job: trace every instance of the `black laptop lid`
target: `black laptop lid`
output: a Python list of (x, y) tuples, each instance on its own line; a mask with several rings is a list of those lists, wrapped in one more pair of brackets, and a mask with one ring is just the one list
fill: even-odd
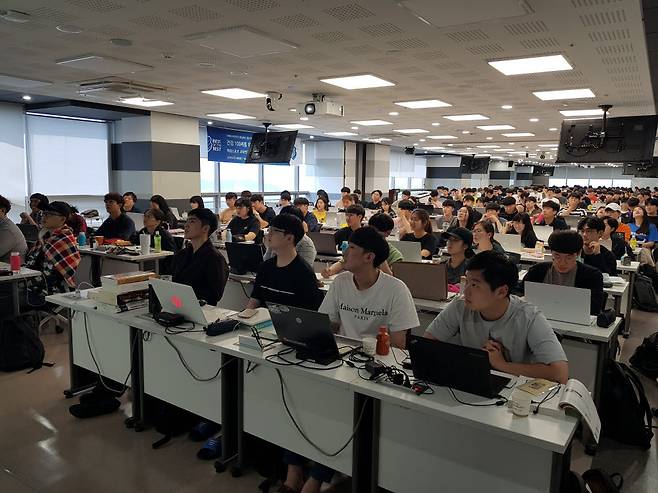
[(225, 244), (229, 261), (229, 265), (231, 272), (238, 274), (245, 274), (248, 272), (256, 272), (263, 261), (263, 254), (262, 245), (257, 243), (232, 243), (230, 242)]

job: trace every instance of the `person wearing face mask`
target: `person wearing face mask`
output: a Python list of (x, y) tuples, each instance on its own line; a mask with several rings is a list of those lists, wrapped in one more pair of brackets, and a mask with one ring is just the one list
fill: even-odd
[(589, 289), (591, 293), (590, 315), (598, 315), (604, 307), (603, 276), (600, 270), (577, 260), (583, 248), (583, 238), (575, 231), (556, 231), (549, 236), (548, 243), (553, 258), (551, 262), (544, 262), (533, 265), (528, 271), (523, 281), (534, 282)]

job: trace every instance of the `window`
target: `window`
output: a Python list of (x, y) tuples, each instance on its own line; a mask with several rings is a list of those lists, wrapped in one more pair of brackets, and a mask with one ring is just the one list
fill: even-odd
[(413, 189), (420, 189), (424, 188), (424, 178), (411, 178), (411, 184), (410, 188)]
[(291, 165), (263, 165), (263, 186), (262, 191), (272, 191), (295, 190), (295, 175), (296, 167)]
[(621, 187), (630, 188), (632, 185), (632, 180), (630, 179), (614, 179), (613, 182), (613, 187)]
[(567, 179), (567, 186), (569, 187), (573, 187), (577, 185), (580, 186), (588, 186), (589, 179), (585, 178), (581, 178), (583, 179)]
[(239, 195), (241, 191), (246, 190), (255, 191), (259, 190), (259, 164), (238, 164), (221, 162), (219, 165), (219, 190), (223, 196), (227, 192), (233, 191)]
[(551, 187), (558, 186), (556, 187), (561, 187), (566, 185), (566, 179), (564, 178), (551, 178), (553, 177), (549, 178), (549, 186)]
[(405, 189), (409, 188), (409, 178), (407, 177), (394, 176), (393, 178), (392, 176), (392, 188)]
[(200, 165), (201, 193), (214, 193), (218, 191), (218, 176), (217, 178), (218, 163), (209, 161), (205, 158), (201, 158)]

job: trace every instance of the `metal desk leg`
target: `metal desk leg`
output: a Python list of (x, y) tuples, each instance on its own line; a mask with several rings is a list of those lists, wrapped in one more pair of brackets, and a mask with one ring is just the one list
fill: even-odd
[(352, 493), (368, 492), (374, 493), (378, 491), (379, 436), (380, 418), (380, 400), (354, 393), (354, 425), (356, 426), (363, 410), (363, 415), (353, 442), (352, 471)]
[(91, 280), (94, 287), (101, 287), (101, 257), (97, 255), (91, 255)]
[(572, 443), (570, 443), (563, 456), (557, 453), (553, 453), (553, 461), (551, 481), (550, 492), (553, 493), (558, 493), (564, 491), (563, 484), (570, 470), (571, 459)]
[(131, 350), (131, 382), (132, 404), (132, 421), (135, 431), (144, 431), (146, 424), (144, 398), (143, 371), (143, 345), (142, 330), (130, 326)]
[(628, 295), (626, 311), (624, 319), (624, 324), (623, 337), (626, 338), (630, 335), (630, 331), (631, 315), (633, 303), (633, 299), (635, 276), (635, 272), (629, 272), (629, 291)]
[(155, 273), (159, 275), (159, 259), (156, 258), (154, 261)]
[(13, 316), (16, 317), (20, 315), (20, 302), (19, 295), (18, 280), (11, 281), (12, 304), (12, 308)]
[(73, 312), (71, 309), (67, 309), (67, 315), (69, 330), (69, 368), (70, 388), (63, 391), (63, 392), (67, 399), (86, 392), (90, 390), (95, 386), (98, 379), (97, 375), (83, 368), (78, 367), (74, 364), (73, 347)]
[[(221, 436), (222, 444), (222, 458), (215, 462), (215, 471), (224, 472), (229, 462), (237, 461), (232, 470), (234, 475), (239, 474), (244, 464), (243, 435), (243, 401), (244, 379), (244, 359), (222, 353), (221, 358), (221, 363), (224, 368), (221, 374), (221, 400), (222, 432)], [(235, 363), (227, 364), (234, 359)]]

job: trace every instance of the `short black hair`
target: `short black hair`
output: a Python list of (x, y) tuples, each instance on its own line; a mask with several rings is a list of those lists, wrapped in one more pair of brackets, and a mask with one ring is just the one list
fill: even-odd
[(249, 199), (251, 203), (253, 203), (257, 201), (259, 202), (263, 202), (264, 204), (264, 199), (263, 195), (259, 194), (253, 194)]
[(430, 197), (438, 197), (439, 195), (439, 194), (438, 190), (432, 190), (430, 193)]
[(487, 204), (486, 202), (485, 209), (486, 211), (493, 210), (500, 211), (500, 207), (497, 203), (493, 202), (488, 202)]
[(395, 225), (393, 219), (389, 215), (385, 213), (380, 212), (375, 214), (369, 219), (368, 224), (370, 226), (381, 232), (389, 232), (393, 230)]
[(639, 199), (636, 197), (630, 197), (627, 202), (628, 206), (631, 208), (633, 208), (639, 205)]
[(300, 218), (293, 214), (289, 213), (281, 213), (270, 221), (270, 227), (278, 228), (284, 231), (284, 234), (291, 234), (294, 238), (294, 244), (297, 245), (304, 236), (304, 231), (302, 221)]
[(398, 204), (398, 208), (401, 210), (406, 210), (413, 211), (416, 207), (414, 203), (412, 201), (408, 200), (400, 200)]
[(0, 209), (4, 209), (6, 215), (11, 209), (11, 202), (6, 198), (4, 196), (0, 195)]
[(283, 190), (280, 195), (280, 199), (290, 201), (292, 198), (290, 192), (286, 190)]
[(605, 224), (602, 219), (595, 216), (590, 217), (585, 217), (580, 220), (577, 225), (577, 230), (582, 231), (585, 227), (601, 232), (605, 231)]
[(362, 227), (353, 232), (349, 241), (353, 244), (358, 246), (369, 252), (372, 252), (375, 256), (373, 263), (374, 268), (378, 267), (388, 258), (389, 252), (389, 248), (388, 243), (379, 233), (375, 228), (368, 226)]
[(658, 206), (658, 198), (655, 198), (655, 197), (648, 200), (647, 205), (649, 205)]
[(381, 190), (377, 189), (376, 189), (372, 191), (371, 194), (376, 193), (377, 193), (381, 196), (380, 197), (384, 194), (383, 193)]
[(148, 214), (152, 216), (153, 216), (153, 218), (159, 221), (163, 222), (166, 220), (166, 216), (164, 212), (162, 210), (156, 209), (149, 209), (145, 211), (144, 215)]
[(365, 217), (365, 210), (362, 205), (354, 204), (349, 206), (345, 209), (345, 213), (354, 214), (358, 216)]
[(205, 205), (201, 196), (197, 195), (190, 197), (189, 202), (192, 203), (196, 203), (198, 207), (205, 207)]
[(410, 190), (402, 190), (401, 194), (404, 195), (412, 196), (411, 195), (411, 194)]
[(196, 217), (201, 222), (203, 226), (209, 226), (208, 236), (212, 235), (217, 229), (218, 225), (218, 221), (216, 216), (211, 210), (204, 207), (205, 208), (201, 208), (193, 209), (188, 212), (188, 218), (191, 216)]
[(240, 197), (243, 198), (249, 198), (252, 196), (252, 192), (248, 190), (245, 190), (241, 192)]
[(451, 199), (447, 199), (443, 201), (442, 206), (443, 207), (449, 206), (450, 207), (455, 208), (455, 202)]
[(38, 205), (39, 209), (49, 204), (49, 200), (48, 197), (40, 193), (34, 193), (30, 196), (30, 200), (34, 199), (39, 200), (39, 204)]
[(297, 207), (293, 205), (290, 205), (283, 207), (280, 212), (280, 214), (288, 214), (293, 215), (302, 221), (304, 220), (304, 215), (301, 210)]
[(225, 198), (226, 200), (233, 199), (237, 199), (238, 197), (236, 193), (234, 192), (229, 192), (225, 194)]
[(310, 204), (309, 200), (305, 197), (298, 197), (294, 200), (293, 204), (296, 206), (303, 205), (309, 206)]
[(134, 192), (130, 191), (123, 193), (123, 197), (129, 196), (132, 198), (133, 202), (136, 202), (138, 200), (136, 195)]
[(516, 205), (516, 200), (512, 197), (506, 197), (501, 200), (501, 204), (504, 206), (507, 206)]
[(470, 201), (474, 202), (475, 200), (473, 196), (473, 195), (468, 194), (463, 197), (463, 202)]
[(493, 250), (478, 253), (467, 262), (466, 271), (481, 271), (485, 281), (490, 287), (491, 292), (501, 286), (507, 286), (508, 289), (507, 296), (509, 296), (518, 283), (518, 268), (509, 260), (507, 256)]
[(247, 208), (249, 212), (249, 216), (253, 216), (253, 210), (251, 204), (250, 198), (241, 197), (236, 201), (235, 206), (237, 208), (243, 207), (247, 207)]
[(548, 239), (548, 246), (551, 251), (567, 254), (575, 254), (581, 252), (583, 245), (583, 238), (578, 232), (569, 230), (562, 230), (560, 231), (556, 231), (551, 234)]
[(528, 195), (526, 199), (526, 201), (532, 201), (536, 203), (537, 203), (537, 199), (536, 197), (532, 195)]
[(363, 193), (362, 192), (360, 189), (354, 189), (352, 193), (359, 195)]
[(123, 206), (124, 201), (123, 196), (118, 193), (114, 192), (110, 192), (106, 194), (105, 193), (103, 201), (105, 202), (112, 201), (118, 202), (116, 203)]
[(551, 208), (555, 211), (558, 212), (560, 209), (560, 205), (556, 202), (552, 200), (547, 200), (543, 202), (542, 207), (542, 208), (546, 207), (550, 207)]
[(611, 228), (612, 232), (616, 231), (619, 225), (619, 223), (617, 219), (608, 216), (603, 219), (603, 221)]
[(351, 193), (351, 189), (348, 187), (342, 187), (341, 189), (341, 193), (349, 193), (347, 194)]

